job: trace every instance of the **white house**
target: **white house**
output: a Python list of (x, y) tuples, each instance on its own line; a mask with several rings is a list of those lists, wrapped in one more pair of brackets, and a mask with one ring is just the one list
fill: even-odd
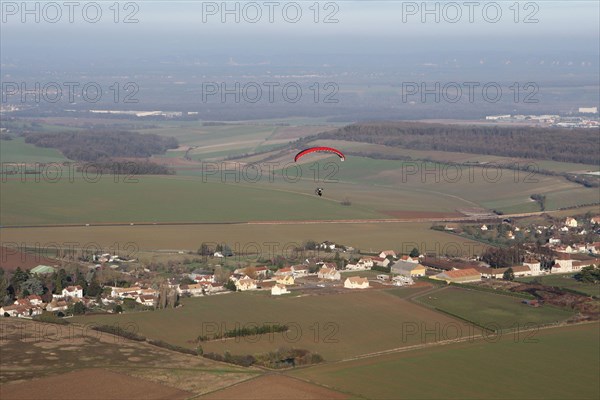
[(141, 295), (137, 297), (136, 302), (149, 307), (153, 307), (156, 303), (157, 298), (153, 296), (149, 295)]
[(324, 267), (319, 270), (318, 274), (318, 278), (320, 279), (331, 280), (340, 280), (341, 278), (340, 272), (336, 270), (331, 268)]
[(372, 257), (372, 262), (373, 260), (374, 265), (383, 267), (387, 267), (390, 263), (390, 260), (386, 258), (378, 257)]
[(276, 278), (276, 280), (277, 284), (284, 285), (294, 285), (295, 281), (294, 277), (292, 276), (286, 275), (288, 276), (281, 276)]
[(480, 229), (482, 231), (487, 231), (488, 229), (487, 224), (486, 226), (485, 224), (481, 226)]
[(404, 256), (401, 256), (400, 260), (405, 262), (414, 263), (419, 263), (419, 259), (418, 257), (414, 257), (414, 258), (407, 255), (402, 255)]
[(67, 297), (82, 298), (83, 296), (83, 290), (81, 286), (77, 285), (78, 286), (69, 286), (63, 289), (61, 295), (62, 293), (62, 297)]
[(397, 257), (395, 251), (391, 250), (383, 250), (379, 255), (380, 258), (386, 258), (389, 256), (396, 258)]
[(285, 285), (277, 284), (271, 288), (271, 295), (280, 295), (290, 293), (287, 289)]
[(369, 287), (369, 283), (367, 278), (360, 277), (356, 276), (352, 277), (348, 277), (344, 282), (344, 287), (350, 289), (365, 289)]
[(365, 268), (366, 269), (370, 269), (374, 266), (373, 261), (371, 258), (367, 257), (365, 258), (363, 258), (359, 259), (358, 263), (359, 265), (363, 265)]
[(576, 228), (578, 225), (578, 224), (577, 220), (571, 217), (567, 217), (565, 221), (565, 226), (572, 227), (572, 228)]
[(532, 276), (536, 276), (541, 274), (541, 265), (540, 261), (533, 259), (529, 259), (531, 260), (525, 260), (525, 262), (523, 262), (523, 265), (529, 267)]
[(296, 277), (300, 277), (307, 276), (309, 273), (309, 267), (305, 265), (294, 265), (296, 266), (292, 266), (293, 276)]

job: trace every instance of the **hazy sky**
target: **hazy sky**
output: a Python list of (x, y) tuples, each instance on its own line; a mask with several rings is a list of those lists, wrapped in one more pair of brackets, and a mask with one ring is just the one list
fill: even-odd
[[(3, 50), (2, 59), (34, 53), (55, 57), (73, 58), (78, 52), (85, 57), (136, 56), (153, 53), (158, 54), (202, 55), (208, 53), (246, 54), (254, 52), (258, 55), (295, 52), (320, 54), (335, 53), (365, 54), (382, 52), (445, 51), (503, 51), (521, 54), (547, 52), (577, 51), (598, 54), (600, 31), (599, 25), (600, 1), (520, 1), (477, 2), (460, 1), (422, 2), (378, 1), (255, 1), (206, 2), (194, 1), (145, 1), (121, 2), (117, 15), (112, 1), (82, 2), (73, 11), (73, 23), (69, 22), (69, 9), (58, 2), (60, 18), (56, 8), (45, 4), (53, 2), (32, 2), (27, 5), (32, 10), (38, 3), (40, 22), (35, 21), (36, 14), (25, 14), (21, 2), (2, 1), (1, 43)], [(97, 13), (95, 3), (100, 5), (101, 17)], [(135, 23), (123, 23), (128, 16)], [(425, 14), (424, 7), (434, 11)], [(88, 7), (84, 17), (83, 6)], [(225, 8), (235, 12), (226, 13)]]

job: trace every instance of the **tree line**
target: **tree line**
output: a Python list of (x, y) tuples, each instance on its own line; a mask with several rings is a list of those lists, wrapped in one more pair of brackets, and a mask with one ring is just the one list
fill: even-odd
[(431, 151), (458, 152), (556, 161), (600, 165), (600, 156), (596, 150), (598, 143), (598, 129), (573, 129), (522, 127), (476, 126), (420, 123), (400, 121), (401, 122), (380, 122), (358, 123), (346, 126), (339, 129), (300, 139), (300, 144), (319, 139), (333, 139), (369, 143), (418, 150)]

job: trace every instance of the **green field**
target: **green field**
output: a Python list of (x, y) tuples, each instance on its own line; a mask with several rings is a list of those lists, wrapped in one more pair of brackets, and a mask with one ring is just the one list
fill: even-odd
[(535, 279), (539, 279), (541, 283), (545, 285), (575, 290), (593, 296), (600, 297), (600, 284), (586, 283), (580, 282), (574, 279), (572, 274), (554, 274), (538, 277), (517, 278), (518, 281), (525, 282), (531, 282)]
[(345, 294), (272, 297), (268, 291), (224, 294), (200, 298), (183, 299), (183, 305), (180, 309), (117, 315), (79, 317), (72, 320), (81, 323), (123, 324), (134, 323), (142, 335), (167, 341), (171, 343), (194, 348), (194, 338), (215, 326), (233, 330), (236, 325), (274, 323), (287, 324), (290, 328), (287, 338), (284, 334), (264, 335), (258, 338), (244, 338), (213, 341), (202, 343), (204, 351), (230, 352), (234, 354), (254, 354), (269, 351), (282, 346), (305, 348), (318, 352), (328, 361), (345, 359), (359, 355), (434, 341), (443, 340), (442, 335), (413, 335), (402, 337), (406, 325), (435, 327), (436, 322), (442, 325), (449, 323), (463, 325), (465, 336), (468, 331), (466, 324), (383, 291), (370, 290)]
[(5, 163), (32, 163), (36, 162), (41, 163), (62, 162), (68, 160), (58, 150), (54, 149), (37, 147), (31, 144), (25, 143), (23, 138), (19, 137), (12, 140), (0, 140), (0, 162)]
[(549, 329), (521, 335), (515, 339), (513, 334), (504, 335), (498, 342), (490, 343), (480, 340), (475, 342), (448, 345), (347, 362), (330, 364), (292, 371), (290, 375), (297, 377), (363, 398), (376, 399), (580, 399), (596, 399), (600, 396), (598, 355), (600, 351), (600, 326), (596, 324)]
[(447, 312), (491, 329), (511, 329), (526, 326), (539, 326), (563, 321), (574, 315), (574, 312), (545, 305), (538, 308), (531, 307), (521, 303), (522, 299), (515, 297), (493, 294), (485, 292), (454, 287), (445, 287), (440, 290), (417, 297), (416, 301), (437, 309)]

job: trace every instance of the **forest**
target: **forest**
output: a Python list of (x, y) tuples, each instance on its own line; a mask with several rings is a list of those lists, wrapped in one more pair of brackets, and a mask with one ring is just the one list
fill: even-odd
[(518, 127), (477, 126), (434, 124), (411, 122), (375, 122), (371, 123), (358, 123), (303, 139), (304, 142), (319, 139), (333, 139), (369, 143), (417, 150), (455, 152), (523, 158), (587, 164), (600, 165), (600, 154), (597, 150), (600, 145), (600, 137), (598, 129), (577, 129)]
[(125, 131), (107, 131), (94, 130), (82, 132), (24, 133), (25, 142), (41, 147), (59, 149), (68, 159), (87, 162), (106, 161), (115, 158), (143, 158), (158, 154), (163, 154), (169, 149), (174, 149), (178, 147), (178, 141), (172, 137), (164, 137), (153, 134), (143, 134)]

